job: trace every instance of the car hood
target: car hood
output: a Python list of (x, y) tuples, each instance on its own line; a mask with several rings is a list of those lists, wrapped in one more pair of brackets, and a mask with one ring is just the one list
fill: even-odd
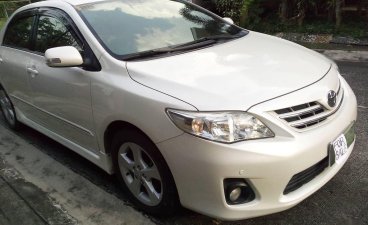
[(331, 68), (331, 62), (320, 54), (290, 42), (274, 37), (250, 31), (245, 37), (222, 44), (174, 56), (142, 61), (127, 62), (127, 68), (132, 79), (144, 85), (184, 101), (194, 106), (200, 111), (219, 110), (246, 110), (254, 105), (305, 87), (321, 79)]

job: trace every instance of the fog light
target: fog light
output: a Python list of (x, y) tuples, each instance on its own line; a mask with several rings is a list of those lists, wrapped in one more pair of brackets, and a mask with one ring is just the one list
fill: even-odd
[(224, 189), (226, 201), (229, 205), (243, 204), (249, 202), (253, 201), (255, 198), (255, 194), (253, 190), (249, 184), (247, 183), (245, 179), (235, 179), (229, 178), (231, 179), (225, 179), (224, 182)]
[(234, 202), (240, 197), (241, 193), (242, 192), (240, 187), (238, 187), (234, 189), (230, 192), (229, 197), (232, 202)]

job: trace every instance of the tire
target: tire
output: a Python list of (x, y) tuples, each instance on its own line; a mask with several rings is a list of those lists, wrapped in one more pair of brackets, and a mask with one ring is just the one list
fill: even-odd
[(0, 104), (1, 110), (5, 119), (6, 123), (11, 129), (15, 130), (19, 129), (20, 125), (19, 121), (17, 119), (15, 110), (13, 105), (9, 97), (3, 88), (0, 85)]
[(176, 188), (172, 175), (163, 157), (153, 142), (148, 139), (145, 135), (138, 131), (134, 130), (123, 130), (116, 133), (112, 141), (112, 146), (115, 173), (124, 192), (127, 193), (128, 199), (138, 208), (147, 213), (154, 215), (163, 216), (171, 215), (178, 210), (180, 205)]

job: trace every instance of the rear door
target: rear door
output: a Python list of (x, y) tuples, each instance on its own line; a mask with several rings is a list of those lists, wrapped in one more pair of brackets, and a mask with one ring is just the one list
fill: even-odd
[(32, 106), (31, 90), (29, 85), (29, 81), (27, 73), (27, 62), (32, 58), (31, 45), (32, 32), (36, 16), (34, 11), (28, 11), (19, 13), (11, 20), (6, 29), (5, 34), (0, 47), (0, 76), (1, 84), (4, 88), (11, 99), (17, 111), (18, 116), (28, 116), (32, 111)]
[(35, 108), (33, 118), (34, 121), (45, 127), (52, 132), (90, 151), (98, 151), (98, 147), (97, 140), (95, 136), (92, 110), (91, 103), (91, 87), (90, 76), (93, 72), (78, 67), (68, 68), (52, 68), (47, 66), (44, 54), (47, 49), (62, 46), (73, 46), (79, 50), (83, 56), (87, 48), (86, 44), (78, 35), (70, 19), (61, 11), (54, 9), (45, 9), (40, 11), (36, 25), (34, 42), (34, 52), (36, 53), (30, 60), (28, 65), (30, 85), (33, 93), (32, 97)]

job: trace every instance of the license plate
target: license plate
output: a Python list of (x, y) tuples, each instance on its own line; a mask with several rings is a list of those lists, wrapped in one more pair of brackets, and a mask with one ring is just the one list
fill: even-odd
[(335, 161), (338, 165), (339, 164), (344, 161), (345, 158), (347, 157), (348, 147), (346, 138), (344, 134), (341, 134), (336, 140), (332, 142), (332, 146), (334, 151), (335, 157)]
[(331, 166), (335, 164), (335, 163), (340, 164), (345, 160), (348, 154), (349, 148), (354, 141), (355, 139), (355, 122), (353, 122), (342, 134), (333, 141), (330, 144), (328, 149), (329, 161), (329, 165)]

